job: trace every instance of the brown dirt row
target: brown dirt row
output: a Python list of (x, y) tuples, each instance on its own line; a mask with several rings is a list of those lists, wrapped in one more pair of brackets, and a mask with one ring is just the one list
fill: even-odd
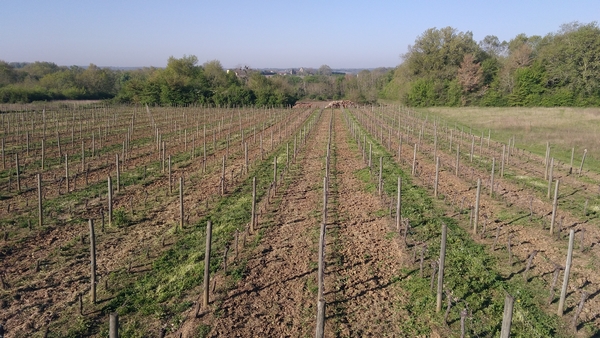
[(336, 111), (334, 125), (334, 151), (337, 157), (335, 179), (338, 188), (337, 193), (337, 222), (330, 226), (335, 237), (332, 244), (333, 248), (340, 248), (333, 255), (334, 264), (328, 268), (331, 282), (325, 285), (333, 288), (326, 298), (329, 304), (328, 316), (333, 320), (326, 322), (327, 336), (357, 337), (368, 336), (372, 337), (403, 336), (398, 330), (398, 323), (403, 319), (403, 314), (397, 310), (397, 305), (403, 302), (405, 293), (393, 279), (399, 275), (403, 259), (402, 251), (390, 221), (385, 212), (386, 208), (381, 199), (365, 190), (365, 184), (357, 178), (355, 172), (366, 167), (361, 156), (356, 149), (350, 149), (351, 137), (340, 113)]
[[(287, 337), (308, 336), (313, 330), (314, 303), (317, 296), (310, 291), (315, 282), (317, 253), (316, 246), (318, 223), (316, 212), (319, 208), (319, 179), (314, 179), (322, 176), (323, 158), (327, 137), (327, 123), (322, 115), (312, 134), (297, 159), (298, 166), (290, 172), (292, 182), (287, 190), (280, 195), (281, 201), (275, 210), (269, 210), (273, 217), (273, 226), (261, 221), (259, 225), (259, 232), (263, 233), (258, 246), (244, 257), (247, 261), (245, 276), (239, 283), (211, 305), (211, 311), (203, 314), (200, 318), (191, 320), (185, 324), (181, 331), (185, 337), (192, 337), (197, 328), (202, 324), (211, 326), (209, 337)], [(247, 241), (256, 240), (254, 236)]]

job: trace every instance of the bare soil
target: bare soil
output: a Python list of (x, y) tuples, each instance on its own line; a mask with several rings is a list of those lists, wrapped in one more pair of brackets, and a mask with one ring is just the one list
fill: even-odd
[[(322, 116), (299, 161), (297, 169), (291, 173), (291, 183), (275, 209), (268, 211), (274, 213), (272, 225), (262, 228), (264, 234), (258, 246), (248, 254), (247, 275), (212, 305), (213, 311), (187, 323), (182, 331), (185, 336), (191, 336), (200, 324), (211, 326), (209, 337), (228, 336), (234, 337), (263, 336), (292, 337), (312, 336), (315, 331), (318, 241), (322, 203), (322, 181), (328, 134), (329, 111)], [(325, 297), (327, 304), (326, 336), (401, 336), (396, 324), (403, 316), (393, 306), (402, 301), (403, 293), (392, 278), (398, 275), (402, 258), (389, 218), (379, 212), (385, 208), (380, 199), (365, 191), (364, 183), (357, 179), (355, 172), (365, 167), (356, 150), (350, 148), (348, 131), (337, 111), (333, 123), (332, 151), (336, 160), (331, 164), (329, 216), (327, 226)], [(214, 314), (214, 307), (219, 307), (218, 316)]]

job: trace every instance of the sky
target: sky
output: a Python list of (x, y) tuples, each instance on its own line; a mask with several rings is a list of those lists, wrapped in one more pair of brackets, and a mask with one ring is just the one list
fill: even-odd
[(245, 65), (254, 68), (281, 68), (302, 67), (361, 68), (394, 67), (402, 62), (401, 56), (426, 29), (451, 26), (461, 32), (471, 31), (475, 40), (480, 42), (486, 35), (495, 35), (501, 40), (509, 41), (520, 33), (543, 36), (558, 31), (562, 24), (573, 22), (590, 23), (600, 18), (600, 0), (544, 0), (452, 0), (367, 1), (347, 0), (214, 0), (210, 1), (156, 0), (0, 0), (0, 59), (9, 62), (25, 62), (46, 61), (62, 65), (132, 67), (165, 67), (169, 57), (197, 56), (200, 64), (218, 59), (225, 69)]

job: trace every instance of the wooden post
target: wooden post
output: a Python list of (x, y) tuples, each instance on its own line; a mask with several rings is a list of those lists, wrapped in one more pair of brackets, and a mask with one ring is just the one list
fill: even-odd
[(399, 233), (400, 229), (400, 225), (402, 220), (401, 207), (401, 185), (402, 187), (401, 181), (401, 177), (399, 176), (397, 180), (397, 195), (396, 216), (396, 224), (397, 230)]
[(110, 176), (108, 176), (108, 224), (111, 225), (112, 225), (113, 215), (113, 201), (112, 180)]
[(211, 240), (212, 242), (212, 224), (210, 220), (207, 221), (206, 236), (206, 245), (205, 256), (204, 269), (204, 273), (203, 306), (204, 308), (208, 307), (209, 302), (210, 270)]
[(60, 142), (60, 136), (58, 130), (56, 131), (57, 141), (57, 145), (59, 157), (59, 159), (61, 155), (62, 157), (62, 154)]
[(458, 178), (459, 174), (459, 170), (460, 154), (460, 143), (457, 143), (456, 152), (456, 159), (455, 174)]
[(479, 215), (480, 200), (481, 184), (481, 180), (482, 179), (478, 178), (477, 183), (477, 187), (475, 205), (474, 215), (473, 230), (473, 234), (477, 234)]
[(231, 131), (229, 131), (227, 135), (226, 148), (226, 157), (228, 160), (229, 156), (229, 152), (230, 140)]
[(382, 196), (383, 182), (382, 176), (383, 164), (383, 158), (384, 157), (380, 156), (379, 167), (378, 192), (380, 197)]
[(570, 164), (569, 174), (572, 174), (573, 169), (574, 153), (574, 147), (572, 147), (571, 155)]
[(43, 224), (43, 218), (42, 197), (42, 182), (41, 175), (39, 172), (37, 175), (38, 196), (38, 221), (40, 229), (42, 228)]
[(565, 267), (563, 283), (562, 287), (561, 294), (559, 301), (558, 312), (557, 311), (558, 316), (562, 316), (564, 309), (564, 304), (567, 292), (570, 270), (572, 262), (572, 258), (574, 239), (574, 229), (570, 229), (569, 242), (567, 258)]
[(68, 160), (68, 155), (69, 154), (65, 153), (65, 174), (66, 190), (67, 194), (70, 190), (69, 181), (69, 177)]
[(330, 156), (329, 158), (330, 147), (330, 143), (328, 143), (327, 151), (326, 155), (325, 168), (325, 176), (328, 177), (329, 177), (329, 166), (330, 160), (329, 162)]
[(511, 295), (507, 294), (505, 300), (503, 318), (500, 337), (503, 338), (510, 338), (510, 332), (512, 320), (513, 309), (514, 303), (514, 299)]
[(412, 171), (412, 175), (414, 176), (416, 172), (416, 159), (417, 149), (417, 145), (415, 142), (414, 147), (413, 158)]
[(372, 165), (372, 143), (369, 143), (369, 149), (368, 166), (370, 171), (371, 171)]
[(118, 313), (114, 312), (112, 312), (111, 314), (110, 312), (109, 325), (109, 338), (118, 338), (119, 336), (119, 332), (118, 334), (119, 328), (118, 317)]
[(581, 164), (580, 166), (578, 175), (581, 176), (583, 167), (587, 152), (587, 149), (584, 149), (584, 153), (582, 159)]
[(91, 272), (91, 278), (90, 283), (91, 289), (90, 291), (91, 301), (94, 305), (96, 302), (96, 245), (94, 227), (93, 219), (89, 219), (90, 237), (90, 250)]
[(494, 172), (496, 168), (496, 157), (492, 158), (492, 173), (490, 176), (490, 197), (494, 197)]
[(225, 193), (225, 180), (226, 176), (225, 169), (225, 156), (223, 156), (222, 159), (222, 167), (221, 184), (221, 195), (223, 196)]
[(162, 163), (162, 170), (163, 174), (165, 172), (165, 168), (166, 152), (166, 146), (165, 141), (162, 141), (162, 157), (161, 155)]
[(184, 226), (184, 183), (183, 176), (181, 176), (179, 180), (179, 189), (180, 209), (180, 229), (183, 230)]
[(323, 179), (323, 219), (321, 225), (319, 245), (318, 278), (318, 296), (317, 313), (316, 336), (318, 338), (322, 338), (324, 334), (325, 310), (324, 287), (324, 262), (325, 242), (325, 238), (327, 215), (327, 179), (325, 176)]
[(550, 199), (551, 197), (551, 190), (553, 178), (553, 171), (554, 163), (554, 159), (552, 156), (550, 163), (549, 174), (548, 181), (547, 198)]
[(473, 160), (474, 146), (475, 138), (473, 134), (472, 137), (472, 141), (470, 155), (470, 162), (474, 161)]
[(244, 148), (245, 160), (244, 164), (245, 174), (248, 174), (249, 161), (248, 158), (248, 146), (247, 142), (244, 142)]
[(438, 192), (439, 174), (439, 170), (440, 160), (438, 155), (436, 158), (435, 181), (434, 186), (434, 197), (438, 197)]
[(207, 172), (206, 171), (206, 163), (207, 159), (206, 146), (206, 127), (204, 124), (204, 129), (203, 146), (203, 173)]
[(273, 175), (273, 179), (274, 189), (276, 192), (277, 184), (277, 156), (274, 156), (274, 160), (273, 169), (274, 170)]
[(19, 158), (18, 153), (15, 153), (16, 169), (17, 188), (17, 192), (21, 192), (20, 175), (20, 171), (19, 166), (20, 168), (19, 162)]
[(82, 139), (81, 146), (81, 172), (84, 172), (86, 167), (85, 166), (85, 153), (84, 142)]
[(556, 180), (554, 195), (554, 198), (552, 206), (552, 214), (550, 228), (550, 234), (552, 235), (554, 231), (554, 227), (556, 216), (558, 201), (558, 196), (559, 184), (560, 180)]
[(116, 163), (116, 191), (119, 192), (120, 190), (120, 165), (119, 154), (117, 154), (115, 155)]
[(253, 177), (253, 181), (252, 183), (253, 187), (252, 198), (252, 210), (250, 226), (250, 232), (254, 234), (256, 223), (256, 177)]
[[(434, 150), (433, 157), (434, 159), (437, 158), (437, 125), (434, 121)], [(391, 133), (391, 130), (390, 131)]]
[(172, 194), (172, 174), (171, 159), (171, 155), (169, 155), (168, 158), (168, 178), (169, 194)]
[(400, 136), (399, 140), (398, 151), (398, 163), (402, 163), (402, 156), (401, 158), (402, 152), (402, 139)]
[(44, 170), (45, 166), (44, 164), (45, 160), (45, 141), (46, 140), (42, 139), (41, 144), (41, 167), (42, 171)]
[(442, 307), (442, 296), (443, 288), (444, 268), (446, 249), (447, 229), (447, 225), (444, 223), (442, 223), (442, 234), (440, 252), (438, 276), (436, 312), (440, 312)]
[(506, 145), (503, 145), (502, 155), (501, 160), (501, 166), (500, 177), (503, 177), (504, 173), (505, 154), (506, 150)]

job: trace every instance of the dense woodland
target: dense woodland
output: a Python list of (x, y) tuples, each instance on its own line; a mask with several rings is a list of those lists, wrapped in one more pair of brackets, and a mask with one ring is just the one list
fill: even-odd
[(496, 36), (486, 36), (480, 43), (474, 42), (472, 32), (458, 32), (455, 28), (429, 29), (419, 36), (402, 57), (404, 62), (397, 67), (391, 80), (381, 94), (384, 98), (398, 99), (411, 106), (459, 106), (468, 105), (491, 106), (587, 106), (600, 104), (600, 30), (596, 22), (588, 24), (573, 23), (562, 25), (559, 31), (542, 37), (520, 34), (508, 42), (499, 40)]
[(576, 22), (563, 25), (558, 31), (544, 36), (528, 36), (521, 34), (506, 42), (493, 35), (487, 36), (480, 42), (474, 41), (472, 32), (460, 32), (451, 27), (429, 29), (422, 33), (401, 57), (402, 63), (394, 69), (379, 68), (372, 70), (364, 70), (357, 74), (335, 74), (325, 64), (313, 75), (277, 75), (269, 78), (256, 71), (248, 70), (241, 74), (225, 70), (217, 59), (200, 65), (196, 56), (170, 57), (166, 68), (146, 68), (134, 70), (116, 70), (98, 67), (92, 64), (85, 68), (76, 66), (67, 67), (48, 62), (22, 63), (8, 63), (0, 60), (0, 102), (25, 102), (70, 99), (105, 99), (120, 103), (135, 103), (165, 105), (192, 103), (217, 106), (286, 106), (302, 99), (322, 100), (347, 99), (362, 103), (373, 103), (380, 99), (396, 100), (410, 106), (600, 106), (600, 29), (596, 23), (582, 24)]

